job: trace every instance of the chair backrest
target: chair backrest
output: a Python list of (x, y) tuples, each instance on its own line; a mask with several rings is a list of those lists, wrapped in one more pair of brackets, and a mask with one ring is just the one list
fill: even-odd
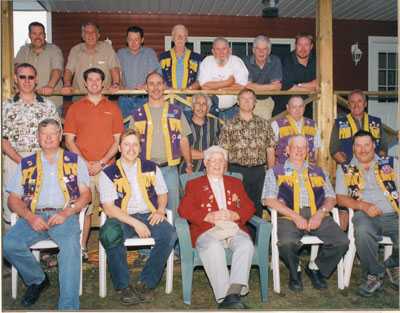
[[(180, 181), (182, 185), (183, 190), (185, 190), (186, 184), (188, 181), (202, 176), (206, 174), (203, 172), (193, 172), (191, 176), (190, 177), (187, 173), (180, 175)], [(243, 176), (241, 173), (231, 172), (224, 172), (224, 175), (230, 176), (243, 180)]]

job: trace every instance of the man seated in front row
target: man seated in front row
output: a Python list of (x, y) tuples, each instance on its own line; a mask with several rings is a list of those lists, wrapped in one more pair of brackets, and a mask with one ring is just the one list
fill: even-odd
[(22, 159), (16, 171), (7, 188), (10, 193), (8, 204), (12, 211), (20, 216), (18, 222), (12, 227), (3, 240), (3, 254), (10, 263), (16, 267), (24, 282), (28, 287), (21, 300), (21, 306), (29, 306), (35, 303), (43, 292), (50, 286), (48, 275), (43, 271), (30, 250), (30, 246), (42, 240), (50, 238), (59, 246), (58, 261), (60, 293), (58, 310), (79, 310), (80, 260), (81, 256), (79, 219), (77, 214), (87, 205), (91, 198), (90, 184), (88, 170), (83, 160), (77, 155), (59, 148), (62, 135), (61, 125), (54, 119), (49, 118), (40, 122), (38, 126), (38, 140), (42, 151)]
[(286, 150), (290, 158), (283, 164), (277, 165), (267, 171), (262, 196), (265, 205), (278, 212), (278, 243), (279, 253), (281, 258), (290, 271), (289, 288), (296, 292), (302, 291), (303, 287), (299, 270), (299, 251), (302, 247), (301, 238), (305, 235), (311, 235), (319, 237), (323, 242), (320, 246), (318, 255), (314, 262), (306, 264), (305, 272), (310, 278), (314, 288), (325, 291), (328, 287), (324, 278), (330, 277), (342, 257), (348, 249), (349, 241), (346, 235), (328, 214), (336, 203), (335, 195), (327, 173), (318, 167), (310, 165), (305, 161), (308, 154), (308, 145), (307, 138), (302, 135), (294, 135), (289, 140)]
[[(138, 157), (140, 152), (140, 136), (134, 129), (126, 129), (121, 133), (119, 147), (121, 158), (101, 172), (99, 188), (102, 207), (109, 218), (116, 218), (117, 226), (120, 230), (122, 238), (115, 237), (116, 242), (110, 242), (106, 245), (100, 236), (107, 255), (109, 267), (115, 290), (121, 290), (121, 303), (125, 305), (135, 304), (139, 302), (150, 302), (154, 299), (152, 289), (156, 288), (163, 273), (166, 262), (177, 240), (177, 236), (173, 226), (164, 218), (168, 200), (168, 191), (161, 172), (154, 162), (147, 160), (143, 160)], [(131, 284), (126, 255), (125, 239), (134, 236), (144, 238), (153, 237), (155, 244), (134, 288)]]
[[(360, 130), (353, 136), (353, 150), (354, 156), (348, 165), (342, 164), (337, 170), (336, 183), (336, 192), (339, 205), (355, 209), (355, 213), (353, 218), (355, 242), (364, 277), (367, 281), (358, 287), (357, 292), (360, 296), (371, 297), (375, 291), (383, 290), (385, 270), (388, 275), (391, 288), (399, 290), (399, 221), (398, 216), (399, 210), (398, 175), (399, 171), (398, 160), (392, 157), (379, 156), (375, 154), (376, 148), (375, 139), (370, 132)], [(381, 236), (389, 236), (393, 242), (393, 253), (382, 265), (378, 260), (379, 241), (383, 240)]]
[[(254, 247), (245, 224), (255, 213), (255, 207), (246, 193), (240, 179), (222, 175), (227, 164), (227, 152), (219, 146), (213, 146), (206, 150), (204, 159), (207, 175), (189, 181), (186, 186), (185, 194), (178, 209), (179, 214), (190, 222), (190, 228), (192, 245), (197, 248), (203, 265), (212, 287), (220, 309), (249, 309), (246, 305), (241, 302), (240, 296), (248, 293), (248, 280), (254, 251)], [(233, 252), (231, 270), (230, 275), (226, 263), (225, 248), (230, 248)], [(225, 231), (218, 232), (215, 226), (226, 227)]]

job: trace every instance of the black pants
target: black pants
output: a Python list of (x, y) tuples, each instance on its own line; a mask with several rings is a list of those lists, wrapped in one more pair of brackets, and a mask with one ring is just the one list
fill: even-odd
[[(341, 258), (348, 249), (349, 241), (346, 234), (342, 230), (334, 221), (331, 216), (326, 216), (322, 221), (322, 222), (318, 229), (309, 232), (305, 230), (299, 230), (293, 221), (285, 218), (278, 219), (278, 245), (280, 257), (288, 268), (293, 279), (298, 279), (298, 274), (297, 269), (299, 262), (299, 251), (303, 245), (300, 241), (303, 235), (308, 235), (316, 236), (321, 239), (324, 243), (319, 246), (318, 255), (315, 261), (322, 275), (327, 278), (331, 276)], [(308, 220), (310, 217), (310, 208), (305, 208), (300, 211), (300, 214)]]

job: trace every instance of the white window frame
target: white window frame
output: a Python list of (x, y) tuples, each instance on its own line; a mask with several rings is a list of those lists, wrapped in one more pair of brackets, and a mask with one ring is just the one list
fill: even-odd
[[(195, 52), (200, 53), (201, 42), (205, 41), (210, 42), (211, 42), (217, 37), (205, 37), (189, 36), (188, 41), (189, 42), (193, 43), (194, 51)], [(290, 45), (290, 49), (293, 50), (294, 49), (295, 39), (293, 38), (270, 38), (272, 44), (288, 44)], [(229, 43), (236, 42), (234, 43), (245, 42), (249, 42), (253, 43), (254, 41), (254, 37), (223, 37), (228, 40)], [(172, 40), (172, 36), (165, 36), (165, 49), (166, 51), (171, 49)]]

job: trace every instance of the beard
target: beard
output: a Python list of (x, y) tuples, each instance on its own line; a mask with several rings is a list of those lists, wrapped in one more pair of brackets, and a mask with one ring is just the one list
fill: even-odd
[(224, 65), (228, 63), (229, 58), (226, 58), (222, 60), (220, 59), (214, 58), (216, 63), (220, 65)]

